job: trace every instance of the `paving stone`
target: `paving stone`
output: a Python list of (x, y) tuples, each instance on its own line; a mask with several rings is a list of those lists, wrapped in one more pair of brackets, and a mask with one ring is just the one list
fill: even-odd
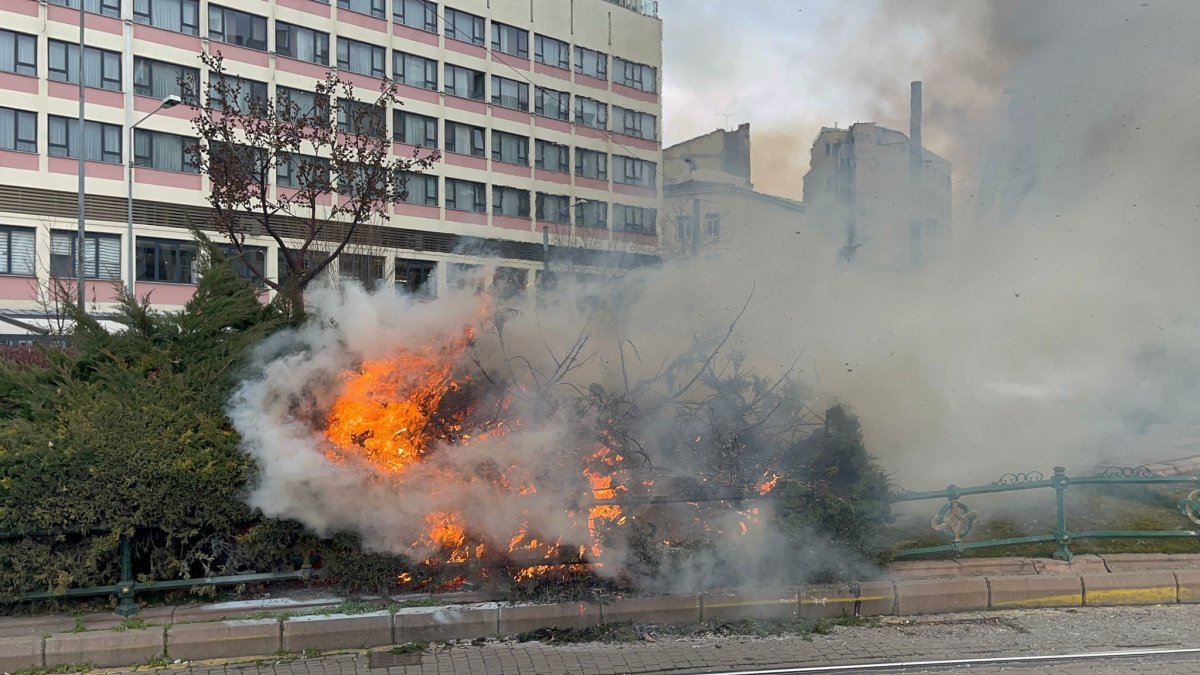
[(167, 633), (167, 655), (173, 659), (193, 660), (231, 657), (269, 655), (280, 651), (282, 647), (280, 622), (273, 619), (240, 620), (173, 625)]
[(45, 639), (45, 665), (50, 668), (71, 664), (88, 664), (95, 667), (110, 667), (144, 663), (151, 658), (162, 657), (164, 653), (164, 627), (141, 628), (121, 631), (101, 630), (51, 635)]
[(387, 611), (355, 615), (337, 614), (293, 617), (283, 622), (282, 642), (284, 651), (301, 652), (307, 649), (326, 651), (341, 649), (359, 649), (393, 644), (392, 615)]

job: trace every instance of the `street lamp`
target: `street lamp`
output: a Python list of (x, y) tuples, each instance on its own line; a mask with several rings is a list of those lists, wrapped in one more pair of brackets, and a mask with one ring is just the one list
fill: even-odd
[(135, 264), (135, 249), (133, 219), (133, 170), (135, 165), (134, 132), (138, 126), (163, 109), (174, 107), (182, 102), (180, 96), (171, 94), (161, 100), (157, 108), (147, 114), (129, 128), (128, 135), (127, 194), (127, 248), (128, 260), (127, 291), (131, 298), (134, 294), (134, 287), (136, 275)]

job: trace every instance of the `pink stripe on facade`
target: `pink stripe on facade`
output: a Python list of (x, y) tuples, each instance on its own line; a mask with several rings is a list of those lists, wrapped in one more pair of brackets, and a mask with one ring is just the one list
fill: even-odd
[(526, 124), (530, 123), (531, 114), (527, 112), (524, 112), (507, 108), (497, 105), (491, 105), (492, 117)]
[(339, 70), (338, 74), (341, 79), (345, 81), (350, 82), (357, 88), (373, 92), (379, 92), (383, 81), (382, 79), (356, 73), (344, 70)]
[(487, 160), (484, 158), (447, 152), (443, 158), (446, 164), (482, 170), (487, 171)]
[(487, 113), (487, 104), (471, 99), (467, 99), (447, 94), (445, 100), (447, 106), (458, 109), (483, 115)]
[(539, 128), (543, 128), (568, 134), (571, 130), (571, 124), (565, 121), (539, 116), (535, 116), (534, 121), (535, 126)]
[(494, 161), (493, 160), (492, 167), (493, 172), (526, 178), (531, 177), (532, 173), (530, 167)]
[(433, 206), (405, 203), (401, 202), (394, 205), (394, 211), (396, 216), (410, 217), (434, 220), (436, 221), (441, 219), (441, 213), (439, 207)]
[(445, 219), (449, 222), (454, 222), (481, 225), (487, 225), (489, 216), (485, 213), (470, 212), (447, 209)]
[(393, 26), (393, 35), (408, 40), (422, 43), (434, 46), (439, 46), (439, 34), (431, 33), (421, 30), (412, 28), (396, 22)]
[(622, 145), (653, 151), (659, 150), (659, 145), (656, 141), (651, 141), (636, 137), (629, 136), (622, 134), (615, 134), (614, 140)]
[(187, 303), (195, 293), (196, 286), (192, 284), (182, 284), (160, 283), (137, 281), (135, 288), (137, 296), (149, 295), (151, 303), (159, 305), (182, 305)]
[(600, 227), (589, 227), (577, 226), (575, 229), (575, 235), (597, 239), (609, 239), (609, 232), (606, 228)]
[(529, 218), (510, 217), (510, 216), (495, 215), (493, 218), (493, 226), (514, 230), (527, 231), (531, 230), (531, 222)]
[(416, 100), (435, 104), (440, 103), (441, 95), (439, 92), (403, 84), (398, 84), (397, 89), (397, 96), (400, 101), (404, 101), (405, 99)]
[(658, 246), (658, 239), (657, 235), (650, 235), (622, 232), (614, 232), (613, 237), (620, 240), (629, 241), (640, 244), (651, 246)]
[(330, 5), (319, 2), (316, 0), (276, 0), (276, 5), (302, 11), (326, 18), (331, 15)]
[[(179, 105), (172, 108), (162, 108), (155, 116), (171, 117), (169, 118), (191, 120), (195, 116), (195, 109), (187, 105)], [(156, 98), (144, 96), (134, 96), (134, 109), (139, 112), (148, 113), (159, 108), (161, 101)]]
[(393, 143), (393, 154), (400, 157), (412, 158), (418, 160), (430, 157), (438, 151), (430, 148), (414, 146), (398, 143)]
[[(120, 20), (111, 17), (95, 14), (88, 12), (86, 19), (86, 27), (90, 30), (96, 30), (117, 35), (122, 35), (122, 25)], [(47, 5), (47, 17), (50, 21), (66, 23), (76, 27), (80, 21), (78, 11), (66, 7), (55, 5)], [(6, 5), (12, 0), (7, 0)]]
[[(110, 91), (110, 90), (87, 87), (85, 94), (87, 104), (118, 108), (122, 108), (124, 104), (124, 95), (120, 92)], [(49, 81), (47, 91), (51, 97), (67, 99), (78, 101), (78, 85), (74, 84), (56, 81)]]
[(482, 47), (467, 43), (458, 40), (447, 38), (445, 41), (445, 48), (449, 50), (483, 59), (487, 58), (487, 50)]
[(571, 178), (570, 174), (540, 169), (535, 169), (534, 178), (540, 181), (556, 183), (564, 185), (571, 185)]
[(195, 190), (200, 190), (202, 186), (201, 176), (199, 174), (153, 169), (145, 167), (134, 167), (134, 183)]
[(38, 281), (36, 277), (2, 275), (0, 279), (0, 299), (9, 300), (35, 300), (38, 295)]
[(568, 224), (554, 223), (539, 221), (536, 224), (538, 229), (548, 228), (548, 233), (552, 235), (569, 236), (572, 227)]
[(614, 83), (612, 89), (613, 92), (623, 96), (645, 102), (658, 103), (658, 95), (654, 93), (645, 92), (635, 88), (624, 85)]
[[(113, 180), (124, 180), (124, 167), (120, 164), (115, 164), (92, 161), (85, 161), (85, 177)], [(78, 174), (78, 162), (77, 158), (57, 157), (48, 157), (48, 169), (51, 173), (70, 174)]]
[(571, 78), (571, 71), (540, 63), (535, 63), (534, 68), (534, 72), (545, 75), (557, 78), (570, 82)]
[(381, 32), (386, 32), (386, 20), (377, 18), (361, 13), (348, 10), (342, 10), (338, 12), (337, 21), (341, 23), (345, 23)]
[(38, 0), (8, 0), (5, 5), (2, 11), (36, 17), (38, 16), (39, 8), (39, 4)]
[(581, 125), (576, 125), (576, 133), (578, 135), (598, 140), (607, 140), (608, 136), (604, 131)]
[(40, 169), (40, 157), (37, 153), (0, 150), (0, 168), (9, 169), (15, 169), (36, 171)]
[(657, 196), (657, 189), (649, 188), (613, 183), (613, 192), (624, 195), (653, 198)]
[(35, 94), (39, 94), (39, 78), (32, 76), (19, 75), (11, 73), (0, 73), (0, 90), (13, 91)]
[(609, 82), (604, 80), (587, 75), (576, 73), (575, 80), (575, 84), (580, 84), (588, 87), (607, 91), (609, 88)]
[(266, 52), (249, 49), (235, 45), (227, 44), (214, 41), (210, 41), (209, 52), (215, 54), (219, 53), (226, 58), (232, 61), (263, 67), (269, 67), (269, 56)]
[(193, 36), (140, 24), (134, 24), (134, 38), (174, 47), (197, 53), (201, 51), (201, 42), (199, 37)]
[(324, 66), (284, 56), (277, 55), (276, 60), (276, 69), (282, 71), (307, 76), (316, 79), (323, 80), (330, 69), (328, 66)]
[(606, 191), (609, 189), (609, 181), (576, 176), (575, 181), (576, 186)]
[(492, 53), (493, 60), (508, 66), (529, 71), (531, 66), (531, 61), (527, 58), (522, 58), (494, 51)]
[[(311, 215), (307, 210), (307, 202), (293, 201), (291, 209), (297, 217), (307, 217)], [(286, 187), (276, 187), (278, 199), (285, 199), (293, 197), (300, 191), (298, 189)], [(318, 193), (315, 198), (315, 201), (318, 206), (330, 206), (332, 203), (332, 195), (329, 193)]]

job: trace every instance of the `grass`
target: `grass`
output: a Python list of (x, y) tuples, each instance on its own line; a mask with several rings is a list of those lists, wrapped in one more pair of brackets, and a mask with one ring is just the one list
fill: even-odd
[(137, 630), (144, 629), (150, 626), (143, 618), (126, 618), (117, 625), (113, 627), (113, 631), (122, 632), (130, 630)]
[(57, 666), (18, 670), (12, 675), (46, 675), (55, 674), (78, 673), (86, 672), (92, 670), (91, 664), (65, 664)]
[(403, 644), (391, 647), (389, 651), (391, 654), (398, 655), (421, 653), (425, 651), (429, 646), (429, 642), (409, 642)]
[[(1066, 507), (1068, 531), (1109, 530), (1148, 531), (1190, 530), (1196, 525), (1176, 511), (1176, 502), (1190, 490), (1191, 486), (1167, 487), (1127, 485), (1075, 486), (1067, 489)], [(1038, 535), (1054, 534), (1056, 516), (1052, 491), (1044, 489), (1030, 492), (1036, 497), (989, 512), (989, 501), (997, 496), (983, 495), (964, 497), (963, 502), (980, 514), (973, 529), (963, 541), (970, 542)], [(1073, 540), (1069, 546), (1074, 554), (1155, 553), (1200, 553), (1200, 541), (1192, 537), (1170, 538), (1131, 538)], [(950, 540), (932, 531), (927, 520), (891, 529), (891, 550), (949, 544)], [(961, 554), (966, 558), (1003, 556), (1050, 557), (1057, 547), (1053, 542), (967, 550)], [(945, 503), (935, 500), (916, 503), (932, 514)], [(934, 559), (948, 557), (947, 553), (904, 558), (911, 559)]]

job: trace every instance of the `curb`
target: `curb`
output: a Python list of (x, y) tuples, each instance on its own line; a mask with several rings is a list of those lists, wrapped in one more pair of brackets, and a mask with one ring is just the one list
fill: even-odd
[[(954, 561), (927, 565), (927, 569), (943, 575), (957, 568), (959, 574), (942, 578), (918, 577), (916, 565), (903, 566), (892, 579), (866, 582), (812, 585), (622, 599), (604, 603), (515, 604), (489, 603), (410, 608), (361, 614), (317, 614), (280, 619), (218, 620), (176, 623), (119, 631), (106, 627), (92, 630), (0, 637), (0, 673), (81, 663), (98, 667), (133, 666), (160, 659), (204, 660), (232, 657), (270, 656), (285, 651), (365, 649), (396, 644), (507, 636), (544, 627), (583, 628), (616, 622), (697, 624), (712, 620), (815, 619), (840, 616), (892, 616), (1026, 608), (1200, 603), (1200, 556), (1150, 556), (1086, 560), (1075, 566), (1046, 566), (1024, 558), (961, 565)], [(59, 628), (59, 620), (39, 616), (28, 621), (32, 629)], [(212, 616), (212, 612), (165, 612), (159, 616)], [(1137, 569), (1164, 562), (1184, 566), (1178, 569)], [(967, 566), (985, 574), (963, 574)]]

